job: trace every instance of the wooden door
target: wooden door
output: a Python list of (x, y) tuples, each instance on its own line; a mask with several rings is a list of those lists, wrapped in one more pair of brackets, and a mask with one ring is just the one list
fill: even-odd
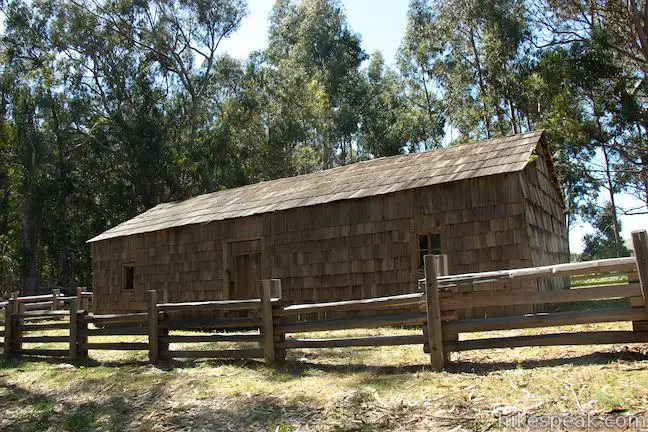
[(258, 238), (254, 240), (238, 241), (229, 243), (229, 259), (228, 268), (231, 269), (231, 278), (229, 282), (229, 299), (250, 299), (259, 297), (260, 273), (261, 242)]
[(259, 270), (260, 264), (260, 252), (235, 255), (234, 260), (234, 283), (233, 292), (230, 292), (230, 299), (250, 299), (259, 297), (260, 274)]

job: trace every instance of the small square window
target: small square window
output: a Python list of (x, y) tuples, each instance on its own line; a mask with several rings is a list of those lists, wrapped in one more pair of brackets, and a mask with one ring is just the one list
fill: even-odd
[(122, 272), (122, 290), (126, 291), (130, 291), (134, 290), (135, 286), (135, 268), (134, 264), (124, 264)]
[(424, 256), (430, 254), (435, 255), (439, 255), (442, 253), (441, 248), (441, 237), (439, 233), (435, 234), (423, 234), (418, 236), (419, 252), (419, 268), (424, 268)]

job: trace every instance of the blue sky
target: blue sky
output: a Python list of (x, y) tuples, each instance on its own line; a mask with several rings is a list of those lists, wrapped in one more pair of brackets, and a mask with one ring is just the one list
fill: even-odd
[[(342, 2), (351, 29), (361, 35), (363, 49), (370, 54), (379, 49), (383, 54), (386, 61), (393, 64), (395, 56), (405, 31), (407, 19), (408, 0), (343, 0)], [(264, 48), (267, 43), (267, 30), (269, 13), (275, 0), (248, 0), (248, 5), (249, 12), (238, 31), (230, 38), (222, 42), (221, 46), (222, 50), (235, 57), (244, 58), (252, 51)]]
[[(408, 0), (342, 0), (350, 28), (361, 35), (363, 49), (370, 54), (377, 50), (382, 52), (387, 63), (395, 64), (395, 57), (404, 34), (407, 22)], [(235, 57), (243, 59), (252, 51), (262, 49), (267, 45), (268, 16), (275, 0), (249, 0), (249, 12), (236, 33), (222, 42), (221, 50)], [(623, 237), (628, 238), (633, 230), (648, 229), (648, 215), (622, 217)], [(585, 233), (591, 232), (591, 228), (588, 224), (580, 223), (570, 231), (570, 245), (573, 252), (582, 251), (582, 238)], [(618, 202), (621, 207), (636, 207), (638, 201), (627, 195), (621, 194), (618, 198)]]

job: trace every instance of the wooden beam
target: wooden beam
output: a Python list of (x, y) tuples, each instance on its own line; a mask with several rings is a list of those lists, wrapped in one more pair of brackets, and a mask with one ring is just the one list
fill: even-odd
[(642, 296), (644, 300), (644, 309), (648, 314), (648, 236), (646, 230), (634, 231), (632, 233), (633, 244), (640, 284), (641, 286)]
[(214, 319), (186, 320), (169, 320), (160, 322), (160, 327), (172, 330), (194, 329), (205, 328), (219, 329), (220, 328), (237, 328), (241, 329), (258, 328), (262, 325), (262, 320), (256, 316), (251, 318), (236, 318)]
[(548, 266), (474, 273), (444, 276), (439, 277), (439, 286), (445, 288), (466, 285), (472, 285), (502, 281), (548, 279), (546, 278), (562, 277), (576, 275), (596, 273), (613, 272), (617, 271), (624, 272), (630, 272), (636, 270), (636, 262), (634, 258), (629, 257), (627, 258), (618, 258), (583, 262), (552, 265)]
[(18, 337), (18, 342), (25, 343), (62, 343), (69, 342), (69, 336), (24, 336), (19, 338)]
[(69, 324), (64, 322), (62, 323), (54, 323), (32, 324), (21, 324), (21, 331), (39, 331), (50, 330), (69, 329)]
[(424, 258), (424, 268), (426, 279), (425, 289), (426, 299), (427, 325), (428, 345), (429, 345), (431, 364), (433, 369), (443, 369), (444, 365), (444, 350), (442, 338), (441, 317), (439, 297), (439, 289), (437, 277), (435, 259), (433, 255), (426, 255)]
[(158, 339), (158, 317), (157, 294), (157, 290), (148, 290), (148, 342), (149, 360), (151, 363), (155, 363), (159, 360)]
[(109, 327), (90, 329), (86, 331), (86, 336), (132, 336), (137, 335), (144, 336), (149, 334), (147, 327), (120, 327)]
[(285, 341), (285, 333), (280, 331), (279, 328), (284, 324), (285, 318), (276, 313), (284, 309), (281, 279), (276, 279), (271, 279), (271, 293), (273, 297), (273, 329), (275, 348), (275, 364), (281, 364), (285, 362), (286, 353), (286, 349), (278, 346)]
[(43, 356), (64, 357), (70, 354), (68, 350), (58, 350), (36, 349), (19, 349), (14, 351), (14, 354), (18, 355), (27, 356)]
[(275, 363), (275, 350), (274, 343), (273, 320), (273, 314), (271, 300), (271, 280), (263, 280), (261, 284), (260, 296), (261, 306), (261, 315), (262, 323), (261, 332), (263, 339), (264, 361), (265, 359), (266, 364), (271, 365)]
[(164, 342), (171, 343), (204, 343), (227, 342), (255, 342), (262, 343), (264, 338), (259, 334), (238, 334), (235, 333), (231, 334), (211, 334), (189, 335), (171, 335), (159, 338)]
[(143, 312), (141, 313), (110, 314), (108, 315), (89, 315), (85, 318), (89, 323), (102, 324), (125, 323), (146, 323), (148, 320), (148, 312)]
[(184, 350), (169, 350), (168, 352), (169, 358), (231, 358), (235, 359), (248, 358), (263, 358), (263, 349), (241, 349), (239, 350), (198, 350), (194, 351)]
[(278, 346), (288, 349), (301, 348), (324, 348), (347, 347), (378, 346), (390, 346), (405, 345), (422, 344), (426, 341), (423, 335), (404, 335), (400, 336), (382, 336), (362, 337), (340, 338), (308, 339), (299, 339), (301, 338), (288, 339)]
[(300, 315), (310, 313), (352, 311), (350, 310), (361, 310), (397, 308), (407, 306), (413, 306), (417, 305), (422, 301), (423, 293), (417, 293), (383, 297), (369, 298), (365, 299), (319, 303), (307, 304), (291, 305), (277, 310), (275, 314), (279, 316), (296, 315)]
[(528, 336), (522, 336), (495, 338), (467, 340), (451, 343), (447, 343), (447, 349), (454, 351), (460, 351), (501, 348), (511, 348), (533, 346), (589, 345), (600, 344), (637, 343), (645, 343), (648, 339), (648, 332), (618, 331), (599, 331), (597, 332), (563, 333)]
[(422, 313), (403, 313), (399, 314), (381, 315), (365, 317), (353, 317), (319, 320), (304, 322), (286, 323), (277, 327), (277, 330), (282, 333), (297, 333), (362, 328), (373, 328), (387, 326), (422, 325), (426, 320), (426, 314)]
[(144, 351), (149, 349), (149, 343), (127, 342), (117, 342), (115, 343), (88, 343), (84, 344), (81, 348), (88, 350), (107, 350), (130, 351)]
[(642, 308), (617, 308), (598, 309), (586, 311), (574, 311), (550, 313), (544, 313), (522, 316), (509, 316), (492, 318), (451, 321), (444, 324), (444, 331), (450, 333), (460, 333), (502, 330), (546, 327), (595, 323), (630, 321), (648, 319), (648, 316)]
[(192, 311), (199, 310), (218, 310), (223, 311), (246, 310), (257, 310), (261, 308), (261, 303), (259, 299), (251, 299), (249, 300), (239, 300), (192, 302), (176, 303), (164, 303), (158, 304), (158, 309), (165, 312), (184, 311), (188, 310)]
[[(37, 317), (35, 318), (59, 317), (71, 315), (71, 311), (57, 310), (58, 311), (44, 310), (37, 310), (33, 311), (27, 311), (18, 313), (16, 317), (23, 318), (30, 318)], [(22, 302), (19, 306), (26, 306)]]
[(472, 293), (454, 293), (449, 297), (440, 297), (441, 311), (446, 311), (478, 307), (509, 306), (516, 305), (577, 302), (604, 299), (632, 297), (641, 295), (641, 289), (639, 284), (621, 284), (612, 286), (589, 288), (583, 288), (538, 292), (493, 292), (486, 294), (478, 292)]
[(77, 303), (77, 298), (75, 298), (70, 300), (70, 308), (69, 315), (70, 313), (69, 328), (69, 358), (73, 360), (77, 359), (78, 351), (78, 324), (77, 320), (78, 316)]
[(59, 299), (60, 295), (60, 289), (53, 289), (52, 292), (52, 305), (51, 309), (54, 310), (58, 310), (60, 307), (60, 303)]
[(4, 341), (4, 346), (3, 353), (4, 357), (9, 357), (11, 354), (13, 343), (12, 344), (13, 328), (13, 315), (15, 308), (15, 299), (9, 299), (5, 308), (5, 318)]

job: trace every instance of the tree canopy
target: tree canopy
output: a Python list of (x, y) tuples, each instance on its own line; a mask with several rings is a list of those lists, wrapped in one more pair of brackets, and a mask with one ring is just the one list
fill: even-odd
[[(350, 27), (340, 0), (277, 0), (269, 17), (268, 46), (244, 59), (233, 59), (220, 49), (222, 41), (236, 32), (248, 9), (245, 0), (91, 0), (0, 0), (0, 288), (33, 292), (40, 286), (90, 285), (92, 278), (88, 238), (162, 202), (264, 180), (300, 174), (369, 159), (545, 128), (563, 191), (568, 226), (581, 217), (591, 221), (598, 233), (585, 239), (590, 256), (618, 256), (629, 253), (621, 243), (619, 215), (626, 213), (645, 213), (648, 205), (648, 95), (648, 10), (644, 2), (516, 0), (410, 0), (407, 27), (396, 59), (385, 59), (380, 52), (365, 53), (360, 35)], [(646, 205), (636, 209), (620, 208), (615, 198), (624, 190)], [(448, 130), (457, 138), (448, 143)]]

